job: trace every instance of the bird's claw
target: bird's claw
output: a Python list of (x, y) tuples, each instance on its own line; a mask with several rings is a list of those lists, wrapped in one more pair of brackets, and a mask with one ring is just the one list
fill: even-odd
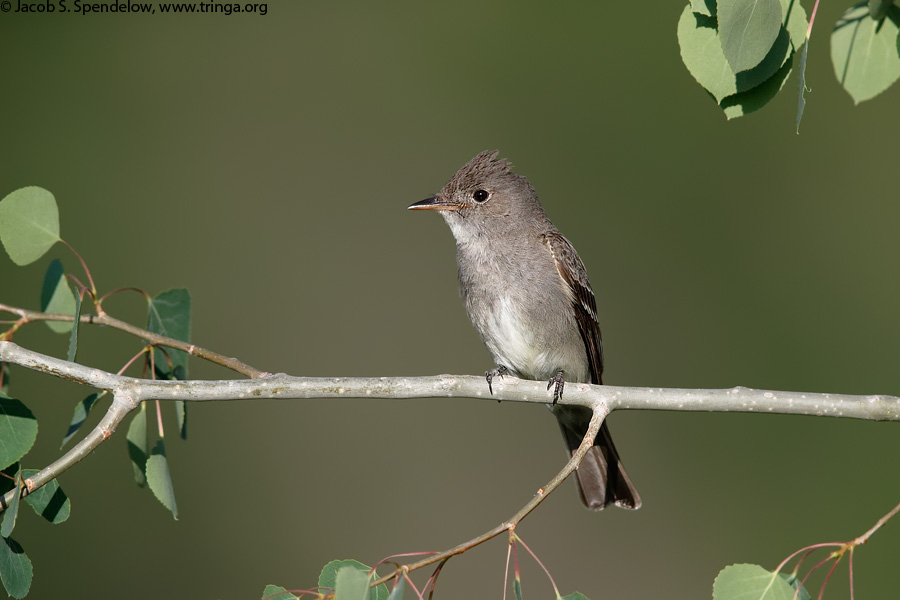
[(500, 376), (501, 379), (504, 374), (508, 373), (508, 368), (502, 365), (500, 365), (493, 370), (485, 372), (485, 377), (489, 387), (489, 391), (491, 395), (493, 395), (492, 386), (492, 381), (495, 376)]
[(565, 383), (563, 370), (559, 370), (555, 376), (550, 379), (547, 388), (548, 390), (554, 386), (553, 399), (552, 405), (556, 405), (558, 400), (562, 397)]

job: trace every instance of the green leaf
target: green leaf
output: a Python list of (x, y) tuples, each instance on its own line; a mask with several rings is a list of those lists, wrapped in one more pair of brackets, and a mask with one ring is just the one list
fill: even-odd
[(737, 74), (735, 78), (738, 93), (750, 90), (766, 82), (775, 75), (778, 71), (793, 54), (793, 48), (791, 44), (789, 35), (786, 30), (782, 27), (769, 53), (757, 66), (751, 69)]
[(86, 420), (90, 411), (97, 400), (107, 393), (105, 390), (104, 392), (96, 392), (89, 395), (76, 405), (67, 431), (61, 444), (61, 448), (69, 441), (80, 428)]
[(59, 233), (59, 215), (55, 199), (49, 191), (34, 185), (13, 191), (0, 201), (0, 240), (13, 262), (20, 266), (30, 264), (45, 254), (47, 250), (60, 240)]
[(716, 17), (716, 5), (715, 0), (690, 0), (691, 10), (695, 13), (710, 17)]
[(560, 598), (559, 600), (588, 600), (588, 598), (578, 591)]
[(879, 21), (885, 17), (894, 2), (893, 0), (868, 0), (868, 8), (870, 16), (874, 21)]
[[(148, 329), (152, 332), (186, 342), (190, 341), (190, 324), (191, 302), (189, 292), (185, 289), (173, 289), (161, 293), (151, 299), (149, 307), (148, 324)], [(156, 348), (154, 357), (156, 369), (164, 378), (179, 378), (183, 379), (187, 377), (187, 368), (188, 354), (182, 351), (169, 348), (164, 351)], [(166, 353), (172, 361), (172, 365), (169, 369)], [(174, 377), (176, 369), (181, 377)]]
[(798, 0), (781, 0), (781, 5), (784, 16), (783, 24), (789, 34), (790, 40), (794, 50), (799, 50), (806, 40), (806, 35), (809, 24), (805, 10)]
[(514, 592), (516, 600), (523, 600), (521, 581), (517, 576), (514, 580)]
[[(794, 600), (811, 600), (811, 596), (802, 584), (801, 580), (795, 574), (779, 573), (780, 577), (786, 581), (797, 594), (796, 599)], [(799, 590), (799, 592), (795, 591)]]
[[(787, 62), (793, 51), (790, 35), (782, 28), (768, 55), (756, 68), (734, 75), (721, 49), (715, 27), (715, 20), (691, 12), (690, 7), (686, 7), (681, 16), (678, 26), (678, 38), (683, 62), (696, 80), (720, 102), (726, 97), (749, 90), (766, 82), (778, 73), (779, 69)], [(792, 15), (797, 15), (799, 11), (792, 11)]]
[(769, 53), (779, 34), (782, 23), (782, 9), (780, 0), (718, 0), (717, 5), (718, 30), (723, 52), (732, 70), (736, 74), (750, 69), (760, 64)]
[(794, 590), (784, 579), (758, 565), (750, 564), (739, 564), (729, 566), (722, 570), (715, 579), (713, 590), (713, 600), (793, 600)]
[(8, 507), (2, 514), (2, 521), (0, 521), (0, 536), (7, 538), (11, 535), (15, 527), (18, 514), (18, 510), (21, 497), (21, 474), (17, 472), (13, 483), (15, 488), (19, 493), (14, 494), (12, 499)]
[[(25, 501), (34, 509), (37, 514), (54, 524), (62, 523), (70, 517), (71, 503), (67, 496), (59, 485), (58, 480), (54, 479), (25, 497)], [(23, 479), (27, 479), (38, 473), (38, 470), (26, 469), (22, 471)]]
[(38, 425), (33, 413), (19, 400), (10, 398), (3, 393), (0, 393), (0, 469), (4, 469), (17, 461), (30, 450), (37, 436)]
[(781, 89), (791, 72), (793, 61), (792, 56), (774, 76), (761, 85), (747, 91), (723, 99), (719, 106), (724, 110), (727, 119), (731, 119), (745, 115), (760, 109), (773, 99)]
[(126, 437), (128, 446), (129, 455), (132, 463), (135, 480), (139, 486), (143, 486), (146, 482), (145, 476), (149, 451), (147, 437), (146, 403), (142, 403), (141, 407), (130, 423)]
[(799, 66), (798, 83), (799, 88), (798, 93), (798, 107), (796, 121), (796, 131), (798, 135), (801, 121), (805, 108), (806, 76), (806, 69), (808, 50), (809, 46), (808, 44), (803, 47)]
[[(387, 600), (390, 595), (390, 591), (386, 584), (380, 584), (374, 588), (370, 588), (370, 600)], [(377, 573), (373, 573), (369, 580), (371, 582), (378, 578)]]
[[(365, 577), (367, 582), (377, 578), (377, 573), (373, 573), (371, 579), (368, 575), (371, 568), (358, 561), (350, 559), (335, 560), (326, 564), (321, 571), (318, 580), (318, 586), (321, 588), (337, 589), (337, 575), (340, 570), (344, 568), (352, 568), (362, 573)], [(389, 594), (389, 590), (385, 584), (380, 584), (371, 590), (369, 597), (372, 600), (387, 600)]]
[(834, 28), (831, 39), (831, 53), (833, 65), (837, 79), (852, 98), (855, 104), (871, 99), (885, 90), (900, 77), (900, 52), (898, 52), (898, 22), (900, 22), (900, 8), (892, 7), (887, 17), (879, 22), (872, 19), (866, 2), (860, 2), (847, 10)]
[[(48, 266), (42, 286), (41, 297), (42, 312), (57, 314), (74, 315), (76, 303), (73, 293), (64, 274), (62, 264), (58, 259), (54, 259)], [(64, 321), (45, 321), (48, 327), (56, 333), (68, 333), (73, 329), (73, 323)]]
[(178, 514), (173, 485), (162, 438), (156, 443), (146, 464), (146, 475), (148, 484), (151, 490), (160, 502), (172, 513), (177, 521)]
[(0, 580), (8, 594), (14, 598), (19, 599), (23, 598), (28, 594), (33, 576), (32, 563), (21, 546), (13, 538), (0, 538)]
[(405, 589), (406, 582), (405, 578), (401, 576), (398, 580), (396, 586), (391, 590), (387, 600), (403, 600)]
[(297, 600), (299, 597), (289, 592), (283, 587), (269, 584), (265, 588), (261, 600)]
[(187, 417), (186, 410), (187, 403), (181, 400), (177, 400), (173, 403), (175, 408), (178, 426), (182, 440), (187, 438)]
[(368, 567), (358, 561), (350, 559), (344, 559), (342, 560), (332, 560), (323, 567), (318, 578), (318, 587), (333, 589), (335, 585), (336, 574), (339, 569), (344, 566), (354, 566), (360, 569), (365, 569), (368, 573)]
[(74, 318), (69, 340), (69, 344), (67, 354), (67, 360), (70, 362), (75, 362), (77, 353), (78, 337), (82, 304), (82, 295), (79, 293), (74, 296), (75, 301)]
[(335, 590), (334, 596), (335, 600), (369, 600), (369, 590), (367, 573), (359, 570), (352, 566), (346, 566), (341, 568), (337, 572), (334, 590)]
[(727, 96), (737, 92), (736, 80), (721, 50), (716, 32), (714, 19), (695, 14), (688, 4), (683, 11), (678, 23), (677, 34), (683, 63), (698, 83), (713, 95), (717, 102)]

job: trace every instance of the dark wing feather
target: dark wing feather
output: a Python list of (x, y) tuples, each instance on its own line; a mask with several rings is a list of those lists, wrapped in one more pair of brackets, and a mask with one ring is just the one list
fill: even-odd
[[(599, 510), (610, 504), (634, 510), (641, 506), (641, 499), (625, 471), (612, 440), (606, 422), (604, 422), (591, 450), (577, 468), (576, 477), (582, 500), (588, 508)], [(543, 237), (554, 258), (558, 272), (572, 292), (572, 306), (588, 359), (593, 384), (602, 384), (603, 358), (601, 335), (596, 313), (595, 299), (584, 266), (571, 244), (557, 231), (545, 233)], [(555, 411), (571, 455), (579, 447), (590, 420), (590, 411), (581, 407), (556, 407)], [(580, 423), (576, 417), (574, 427), (570, 410), (582, 415)]]
[(543, 240), (552, 253), (559, 274), (572, 291), (572, 305), (581, 336), (584, 343), (591, 373), (592, 384), (602, 384), (603, 353), (600, 326), (597, 317), (595, 300), (584, 265), (570, 242), (557, 231), (553, 231), (543, 234)]

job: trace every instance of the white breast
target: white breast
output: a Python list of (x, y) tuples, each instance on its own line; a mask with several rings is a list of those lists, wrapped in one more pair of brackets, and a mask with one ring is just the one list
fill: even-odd
[(513, 302), (507, 297), (500, 297), (494, 306), (495, 309), (482, 325), (485, 329), (483, 336), (490, 351), (498, 364), (506, 366), (524, 377), (542, 379), (554, 375), (559, 367), (551, 364), (549, 358), (549, 352), (534, 340), (527, 327), (523, 326), (523, 321)]

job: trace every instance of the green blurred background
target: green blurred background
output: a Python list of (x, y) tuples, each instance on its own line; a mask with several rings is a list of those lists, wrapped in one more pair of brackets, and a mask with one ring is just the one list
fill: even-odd
[[(316, 376), (481, 373), (493, 365), (458, 301), (452, 236), (437, 215), (408, 213), (404, 207), (437, 191), (460, 166), (481, 150), (499, 148), (535, 186), (549, 215), (578, 249), (591, 275), (603, 327), (608, 384), (708, 388), (738, 385), (787, 390), (899, 394), (900, 317), (898, 317), (897, 87), (856, 109), (835, 80), (828, 53), (829, 30), (846, 6), (827, 2), (820, 9), (809, 57), (807, 107), (801, 135), (795, 135), (796, 73), (770, 107), (730, 123), (681, 64), (674, 31), (683, 3), (279, 3), (270, 3), (267, 15), (103, 16), (0, 14), (2, 62), (0, 196), (27, 184), (47, 187), (59, 199), (63, 237), (82, 253), (102, 290), (134, 285), (154, 293), (183, 285), (194, 296), (193, 341), (266, 370)], [(369, 564), (393, 553), (446, 549), (503, 521), (561, 467), (565, 453), (554, 421), (542, 407), (457, 399), (234, 402), (191, 406), (189, 441), (175, 439), (174, 416), (167, 410), (167, 444), (181, 514), (177, 523), (147, 491), (134, 487), (122, 431), (60, 480), (73, 502), (72, 518), (58, 527), (26, 514), (15, 532), (36, 565), (31, 598), (259, 598), (266, 583), (309, 588), (328, 559), (353, 557)], [(579, 589), (591, 598), (709, 598), (715, 573), (726, 564), (756, 561), (773, 568), (795, 548), (859, 535), (900, 500), (898, 424), (760, 415), (622, 412), (609, 419), (620, 451), (645, 503), (639, 512), (583, 510), (569, 481), (518, 529), (548, 567), (564, 593)], [(82, 388), (18, 369), (13, 389), (40, 417), (40, 436), (25, 466), (41, 467), (53, 459)], [(447, 564), (437, 587), (440, 598), (500, 598), (506, 542), (497, 540)], [(881, 598), (896, 594), (900, 525), (892, 523), (855, 554), (856, 597)], [(77, 262), (60, 245), (38, 263), (22, 269), (0, 256), (0, 302), (36, 308), (44, 268), (56, 256), (77, 273)], [(138, 342), (118, 332), (84, 328), (79, 361), (115, 371), (139, 348)], [(17, 343), (62, 356), (67, 342), (38, 324), (20, 331)], [(143, 324), (146, 309), (139, 296), (124, 294), (106, 305), (116, 315)], [(522, 554), (526, 596), (549, 597), (552, 589), (534, 564)], [(827, 598), (849, 597), (846, 565), (834, 577)], [(192, 377), (230, 377), (224, 370), (193, 361)]]

